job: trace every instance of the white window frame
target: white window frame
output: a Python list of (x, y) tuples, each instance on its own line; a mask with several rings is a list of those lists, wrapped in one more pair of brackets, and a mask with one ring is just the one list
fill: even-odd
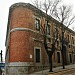
[[(35, 29), (38, 31), (40, 31), (41, 19), (37, 17), (35, 17)], [(36, 26), (36, 21), (39, 20), (39, 27)]]

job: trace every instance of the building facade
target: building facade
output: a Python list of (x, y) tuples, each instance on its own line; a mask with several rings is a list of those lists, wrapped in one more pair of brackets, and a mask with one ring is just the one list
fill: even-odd
[[(41, 69), (41, 65), (42, 66), (45, 68), (43, 69), (47, 69), (49, 65), (49, 62), (47, 54), (45, 50), (43, 42), (44, 41), (43, 38), (44, 33), (43, 35), (42, 28), (40, 27), (44, 27), (47, 22), (48, 25), (47, 30), (48, 36), (47, 34), (48, 39), (47, 40), (50, 47), (51, 47), (51, 45), (55, 38), (56, 34), (56, 27), (57, 27), (59, 32), (58, 36), (58, 40), (56, 44), (56, 49), (54, 53), (52, 59), (53, 57), (53, 66), (57, 66), (62, 65), (61, 47), (61, 39), (60, 41), (62, 34), (62, 27), (61, 23), (60, 23), (56, 20), (51, 17), (52, 16), (47, 15), (43, 12), (32, 5), (28, 3), (18, 3), (14, 4), (10, 7), (9, 12), (8, 23), (7, 27), (6, 44), (5, 43), (6, 47), (6, 58), (5, 56), (6, 63), (6, 74), (8, 75), (12, 75), (16, 74), (19, 75), (19, 74), (21, 75), (25, 75), (27, 73), (39, 70)], [(64, 25), (65, 31), (64, 36), (66, 40), (69, 43), (65, 45), (66, 50), (65, 53), (65, 64), (75, 63), (75, 53), (74, 55), (75, 49), (75, 32), (65, 26)], [(49, 19), (46, 19), (46, 15), (47, 17)], [(34, 68), (35, 66), (35, 70)]]

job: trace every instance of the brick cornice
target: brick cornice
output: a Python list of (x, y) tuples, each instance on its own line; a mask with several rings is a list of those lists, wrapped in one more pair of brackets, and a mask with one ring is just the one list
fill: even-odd
[[(10, 34), (11, 32), (20, 31), (25, 31), (34, 33), (39, 34), (43, 36), (45, 35), (39, 31), (37, 31), (27, 28), (14, 28), (10, 30)], [(49, 35), (46, 36), (49, 38), (51, 38), (51, 36)]]

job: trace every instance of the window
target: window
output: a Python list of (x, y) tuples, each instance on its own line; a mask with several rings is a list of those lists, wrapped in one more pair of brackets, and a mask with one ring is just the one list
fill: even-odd
[(57, 41), (57, 47), (59, 47), (59, 41)]
[(35, 57), (36, 63), (40, 63), (40, 49), (35, 49)]
[(51, 42), (51, 38), (48, 38), (48, 42)]
[(56, 25), (55, 24), (55, 29), (54, 30), (55, 34), (55, 38), (58, 38), (58, 30)]
[(73, 55), (69, 54), (70, 59), (70, 63), (72, 63), (72, 56)]
[(72, 44), (74, 44), (74, 38), (72, 36)]
[(70, 43), (69, 36), (68, 34), (68, 43)]
[(75, 54), (74, 56), (74, 64), (75, 62)]
[(46, 21), (46, 30), (48, 35), (50, 35), (50, 26), (48, 21)]
[(40, 28), (40, 21), (41, 20), (37, 19), (35, 21), (35, 26), (36, 30), (38, 30), (39, 32)]
[(70, 49), (70, 44), (69, 47)]
[(60, 52), (57, 52), (57, 62), (60, 63)]

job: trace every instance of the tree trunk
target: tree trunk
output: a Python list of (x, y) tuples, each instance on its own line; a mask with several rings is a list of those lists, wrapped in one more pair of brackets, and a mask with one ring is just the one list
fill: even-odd
[(49, 72), (53, 72), (52, 67), (52, 55), (48, 55), (49, 57), (49, 62), (50, 68)]
[(63, 69), (65, 69), (65, 65), (64, 58), (64, 51), (63, 50), (64, 46), (62, 46), (61, 55), (62, 53), (62, 63)]

